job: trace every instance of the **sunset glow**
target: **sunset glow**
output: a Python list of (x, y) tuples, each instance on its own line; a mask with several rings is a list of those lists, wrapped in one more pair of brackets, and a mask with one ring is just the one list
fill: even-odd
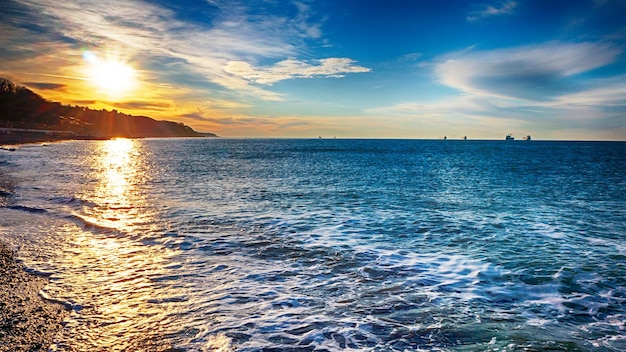
[(626, 0), (193, 0), (0, 0), (0, 269), (0, 350), (99, 351), (509, 351), (530, 350), (626, 352)]
[[(175, 6), (165, 1), (119, 1), (81, 3), (46, 0), (9, 0), (3, 28), (0, 75), (55, 101), (184, 123), (198, 131), (212, 132), (225, 137), (293, 137), (436, 138), (501, 139), (508, 133), (542, 139), (624, 140), (626, 135), (626, 54), (625, 28), (622, 14), (626, 12), (626, 2), (582, 0), (568, 2), (499, 0), (477, 1), (398, 1), (340, 2), (324, 0), (284, 2), (214, 1), (185, 2)], [(32, 28), (24, 23), (42, 24)]]
[(98, 90), (100, 94), (104, 94), (107, 98), (116, 100), (125, 98), (126, 94), (131, 93), (137, 84), (136, 77), (136, 71), (128, 64), (116, 58), (110, 58), (100, 59), (93, 53), (88, 51), (83, 54), (87, 65), (87, 77), (91, 84)]

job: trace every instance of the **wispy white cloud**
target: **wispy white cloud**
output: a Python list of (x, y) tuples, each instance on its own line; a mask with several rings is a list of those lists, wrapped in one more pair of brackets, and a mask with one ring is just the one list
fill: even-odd
[(434, 65), (434, 70), (440, 82), (448, 86), (469, 94), (488, 95), (515, 99), (545, 101), (554, 97), (584, 89), (575, 79), (576, 75), (604, 66), (614, 61), (622, 50), (606, 43), (567, 43), (551, 42), (543, 44), (485, 51), (466, 51), (450, 54), (437, 59)]
[(622, 119), (626, 111), (626, 76), (622, 75), (605, 78), (589, 79), (587, 74), (582, 80), (578, 77), (591, 71), (608, 65), (616, 61), (622, 50), (608, 43), (570, 43), (550, 42), (544, 44), (483, 51), (474, 48), (442, 56), (431, 62), (430, 66), (437, 82), (457, 90), (457, 94), (445, 96), (437, 100), (406, 102), (369, 110), (373, 114), (385, 116), (411, 117), (424, 123), (436, 121), (440, 124), (450, 123), (449, 130), (458, 129), (459, 124), (470, 121), (475, 130), (483, 129), (486, 135), (498, 128), (523, 128), (527, 131), (538, 126), (546, 133), (553, 133), (556, 139), (562, 137), (557, 131), (569, 126), (569, 132), (593, 130), (595, 134), (579, 135), (585, 138), (618, 138), (609, 130), (618, 131), (626, 129), (626, 120)]
[(293, 21), (296, 28), (298, 28), (304, 37), (318, 38), (322, 36), (321, 23), (319, 22), (310, 22), (309, 20), (314, 14), (314, 12), (309, 5), (305, 4), (301, 2), (295, 2), (296, 7), (297, 7), (299, 12), (297, 16)]
[(360, 73), (372, 71), (368, 68), (356, 65), (353, 59), (346, 58), (328, 58), (324, 59), (316, 60), (312, 63), (294, 59), (289, 59), (281, 61), (270, 67), (254, 67), (247, 62), (237, 61), (231, 61), (224, 67), (224, 71), (230, 74), (243, 78), (248, 81), (260, 84), (268, 85), (283, 80), (297, 78), (330, 77), (336, 78), (341, 77), (348, 73)]
[[(264, 13), (245, 2), (240, 3), (215, 1), (212, 5), (216, 13), (204, 23), (178, 20), (175, 10), (138, 0), (116, 0), (97, 2), (85, 0), (58, 2), (54, 0), (14, 0), (28, 10), (24, 16), (37, 23), (45, 23), (45, 33), (37, 39), (47, 38), (51, 41), (73, 42), (77, 45), (105, 48), (113, 48), (140, 62), (144, 67), (163, 62), (174, 62), (169, 65), (170, 70), (152, 73), (156, 81), (167, 82), (167, 75), (183, 71), (234, 91), (267, 100), (281, 100), (281, 95), (255, 85), (276, 82), (281, 74), (288, 74), (289, 68), (277, 69), (264, 74), (265, 79), (260, 78), (253, 80), (224, 71), (233, 62), (247, 62), (254, 63), (270, 59), (278, 60), (303, 54), (307, 40), (317, 40), (322, 36), (321, 23), (312, 20), (314, 13), (308, 5), (299, 2), (280, 5), (292, 6), (294, 11), (272, 12)], [(313, 73), (316, 67), (309, 67), (310, 74), (298, 73), (290, 77), (331, 76), (349, 72), (356, 69), (343, 59), (322, 59), (317, 70), (321, 73)], [(23, 28), (25, 19), (14, 19), (13, 25)], [(337, 69), (336, 73), (331, 72), (333, 67)], [(285, 59), (284, 64), (292, 61)]]
[(495, 6), (489, 5), (480, 5), (478, 9), (470, 12), (466, 19), (467, 21), (471, 22), (476, 21), (490, 17), (504, 15), (508, 15), (513, 14), (518, 4), (514, 1), (506, 1), (499, 4)]

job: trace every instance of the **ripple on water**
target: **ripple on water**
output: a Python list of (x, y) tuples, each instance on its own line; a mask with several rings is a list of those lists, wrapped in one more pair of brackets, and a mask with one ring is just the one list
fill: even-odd
[[(20, 253), (31, 270), (50, 273), (51, 282), (42, 293), (66, 303), (73, 310), (58, 349), (164, 351), (171, 347), (192, 350), (375, 350), (624, 350), (625, 256), (619, 208), (620, 172), (606, 175), (608, 185), (597, 185), (584, 165), (585, 154), (568, 154), (554, 147), (548, 155), (533, 145), (466, 144), (462, 147), (411, 141), (394, 142), (332, 141), (338, 145), (321, 148), (316, 141), (178, 141), (173, 144), (149, 140), (129, 143), (69, 143), (68, 155), (91, 156), (62, 159), (44, 176), (30, 172), (50, 158), (43, 151), (39, 158), (14, 160), (24, 179), (39, 183), (23, 195), (11, 188), (9, 198), (21, 197), (18, 205), (46, 211), (0, 208), (0, 233), (21, 248)], [(286, 152), (305, 148), (306, 156)], [(578, 165), (573, 173), (562, 160)], [(591, 186), (580, 192), (572, 184)], [(367, 154), (354, 145), (369, 145)]]

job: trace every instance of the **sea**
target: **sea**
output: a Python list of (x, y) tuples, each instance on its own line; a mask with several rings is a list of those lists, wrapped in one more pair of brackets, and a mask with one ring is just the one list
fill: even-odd
[(64, 305), (70, 312), (50, 351), (605, 351), (626, 351), (626, 142), (324, 139), (251, 139), (193, 138), (189, 139), (120, 139), (23, 145), (0, 150), (0, 239), (16, 250), (18, 258), (30, 272), (49, 277), (49, 283), (38, 293), (44, 298)]

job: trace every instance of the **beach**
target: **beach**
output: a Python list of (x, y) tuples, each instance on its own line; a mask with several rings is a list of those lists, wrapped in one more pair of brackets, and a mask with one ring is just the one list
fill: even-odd
[[(16, 257), (16, 253), (5, 243), (0, 241), (0, 351), (47, 351), (52, 342), (54, 337), (62, 327), (62, 323), (69, 313), (65, 310), (64, 306), (45, 300), (40, 296), (39, 292), (48, 282), (48, 278), (27, 272), (25, 267)], [(7, 181), (6, 176), (0, 173), (0, 206), (6, 206), (7, 198), (12, 196), (12, 185)], [(22, 143), (33, 140), (20, 138), (14, 134), (15, 139), (9, 140), (0, 138), (1, 143)], [(0, 133), (1, 137), (6, 135)]]
[(23, 129), (12, 129), (0, 128), (0, 145), (15, 145), (33, 143), (38, 143), (51, 142), (76, 139), (77, 140), (88, 140), (105, 139), (103, 138), (98, 138), (90, 136), (81, 136), (62, 132)]
[(63, 319), (69, 314), (62, 305), (49, 302), (39, 297), (39, 291), (47, 282), (46, 278), (34, 275), (25, 271), (23, 266), (15, 258), (13, 251), (5, 244), (0, 242), (0, 351), (46, 351), (51, 344), (55, 335), (61, 330)]

